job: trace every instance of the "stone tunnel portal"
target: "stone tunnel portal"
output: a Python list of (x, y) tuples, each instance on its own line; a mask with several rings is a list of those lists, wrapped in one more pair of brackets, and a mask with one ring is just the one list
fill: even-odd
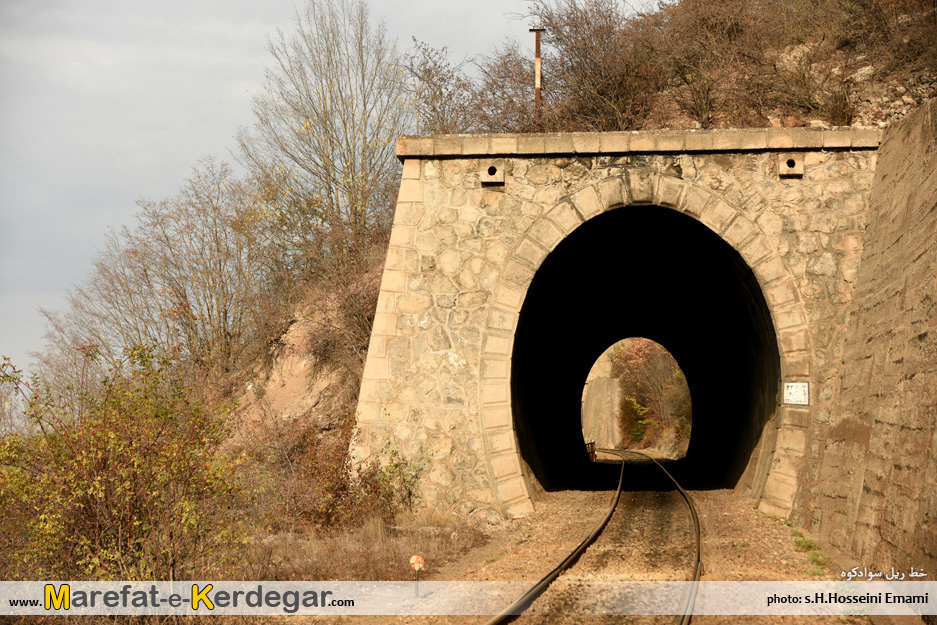
[[(514, 342), (511, 381), (513, 417), (521, 455), (537, 481), (547, 490), (566, 488), (613, 488), (618, 476), (618, 468), (589, 462), (580, 430), (580, 408), (583, 386), (592, 364), (611, 344), (630, 336), (644, 336), (661, 344), (673, 354), (689, 383), (693, 409), (693, 428), (686, 457), (669, 464), (668, 469), (688, 488), (734, 488), (750, 463), (766, 472), (768, 462), (753, 457), (754, 452), (771, 453), (772, 449), (757, 445), (766, 425), (774, 418), (778, 404), (781, 360), (768, 306), (753, 273), (738, 253), (705, 225), (680, 212), (656, 206), (629, 206), (601, 214), (581, 226), (551, 252), (535, 275), (520, 314)], [(637, 465), (627, 473), (632, 488), (655, 487), (654, 473)], [(763, 485), (765, 475), (754, 478)]]

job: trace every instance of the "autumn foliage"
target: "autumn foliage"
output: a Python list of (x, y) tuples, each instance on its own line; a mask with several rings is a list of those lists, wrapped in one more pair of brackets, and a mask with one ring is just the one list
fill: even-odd
[[(190, 579), (224, 575), (243, 538), (238, 517), (230, 508), (241, 487), (237, 471), (242, 458), (218, 451), (226, 432), (223, 406), (210, 407), (191, 398), (195, 395), (173, 376), (170, 364), (144, 348), (130, 351), (122, 367), (101, 382), (99, 391), (79, 394), (84, 403), (77, 415), (59, 404), (59, 398), (41, 386), (26, 397), (31, 433), (10, 434), (0, 439), (0, 579)], [(26, 388), (9, 364), (0, 371), (5, 381)]]
[(622, 443), (623, 448), (647, 448), (656, 445), (665, 439), (673, 442), (673, 446), (681, 456), (685, 453), (688, 443), (692, 419), (689, 387), (676, 361), (668, 351), (659, 344), (648, 339), (638, 337), (621, 342), (614, 350), (612, 375), (619, 380), (619, 421), (623, 438)]

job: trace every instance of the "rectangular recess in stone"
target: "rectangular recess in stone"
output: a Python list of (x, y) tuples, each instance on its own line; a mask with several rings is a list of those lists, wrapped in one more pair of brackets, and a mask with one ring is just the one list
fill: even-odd
[(503, 159), (482, 159), (479, 163), (479, 178), (482, 186), (503, 186), (505, 182), (505, 167)]
[(778, 174), (780, 178), (803, 178), (804, 174), (804, 153), (782, 153), (778, 155)]

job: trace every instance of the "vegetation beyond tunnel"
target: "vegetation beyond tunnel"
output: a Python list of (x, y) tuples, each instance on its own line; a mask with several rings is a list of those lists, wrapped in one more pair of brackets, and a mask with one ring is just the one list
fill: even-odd
[[(677, 359), (689, 383), (693, 408), (693, 429), (686, 457), (670, 464), (678, 480), (692, 489), (734, 487), (749, 463), (765, 425), (774, 415), (778, 400), (779, 354), (769, 310), (755, 277), (736, 251), (701, 223), (681, 213), (654, 206), (620, 208), (594, 218), (575, 231), (546, 258), (531, 283), (515, 335), (512, 369), (512, 399), (515, 427), (524, 459), (543, 488), (605, 488), (618, 472), (589, 462), (580, 433), (580, 406), (583, 384), (593, 363), (608, 346), (627, 336), (645, 336), (663, 345)], [(630, 473), (632, 482), (651, 479), (638, 467)]]

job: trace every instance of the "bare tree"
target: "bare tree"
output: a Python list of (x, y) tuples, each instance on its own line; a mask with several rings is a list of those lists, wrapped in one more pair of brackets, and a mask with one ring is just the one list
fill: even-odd
[(408, 89), (412, 105), (416, 111), (416, 128), (418, 133), (433, 134), (454, 134), (471, 132), (475, 124), (472, 107), (472, 81), (462, 72), (467, 60), (454, 65), (448, 60), (448, 48), (436, 49), (414, 38), (414, 48), (407, 56), (406, 68), (409, 74)]
[(230, 166), (205, 158), (177, 196), (161, 201), (141, 201), (137, 227), (110, 233), (92, 268), (90, 279), (68, 293), (66, 310), (58, 313), (43, 311), (48, 321), (47, 350), (39, 355), (40, 373), (60, 391), (66, 387), (79, 388), (90, 360), (100, 370), (122, 361), (124, 348), (148, 344), (164, 355), (174, 355), (215, 376), (233, 370), (257, 336), (253, 310), (268, 286), (263, 263), (265, 255), (249, 229), (259, 208), (250, 202), (252, 197), (234, 177)]
[[(472, 108), (478, 130), (485, 132), (533, 132), (536, 128), (534, 110), (533, 61), (529, 54), (525, 53), (517, 41), (509, 40), (475, 62), (480, 76), (473, 83)], [(549, 75), (545, 75), (544, 84), (549, 84)], [(547, 88), (545, 97), (549, 98), (551, 92)]]
[(555, 130), (622, 130), (640, 128), (651, 110), (654, 96), (666, 80), (661, 68), (642, 46), (635, 32), (635, 13), (617, 0), (530, 0), (531, 15), (545, 28), (544, 41), (550, 50), (549, 64), (545, 58), (544, 65), (552, 70), (549, 101), (553, 104), (545, 110), (545, 126)]
[(684, 111), (697, 121), (702, 128), (710, 128), (718, 117), (725, 115), (728, 103), (736, 98), (736, 83), (744, 68), (762, 60), (764, 38), (756, 36), (757, 12), (758, 7), (753, 0), (682, 0), (678, 2), (665, 2), (657, 11), (642, 15), (643, 27), (640, 31), (640, 40), (649, 55), (658, 59), (678, 88), (674, 92), (676, 101)]
[(285, 208), (301, 215), (290, 218), (302, 231), (296, 234), (311, 240), (324, 229), (344, 232), (351, 243), (365, 239), (371, 227), (386, 225), (386, 215), (391, 205), (398, 168), (394, 156), (394, 141), (409, 124), (405, 77), (394, 42), (388, 40), (383, 24), (371, 26), (367, 4), (360, 0), (309, 0), (290, 35), (278, 30), (267, 46), (275, 62), (267, 71), (264, 89), (254, 97), (253, 108), (256, 120), (252, 130), (241, 129), (238, 138), (242, 160), (255, 176), (276, 185), (276, 194)]

